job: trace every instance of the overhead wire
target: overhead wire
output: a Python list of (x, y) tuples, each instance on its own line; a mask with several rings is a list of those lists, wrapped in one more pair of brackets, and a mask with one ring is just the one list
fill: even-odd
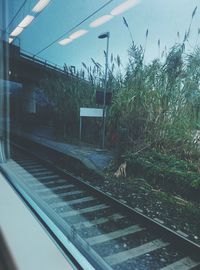
[[(19, 13), (28, 1), (29, 0), (25, 0), (21, 6), (20, 6), (19, 10), (18, 10), (9, 24), (6, 29), (9, 28), (9, 27), (18, 15)], [(35, 20), (39, 15), (40, 15), (42, 11), (38, 12), (34, 15)], [(50, 0), (49, 4), (53, 1), (51, 0)], [(29, 5), (29, 12), (30, 10), (30, 3)]]
[(13, 17), (6, 28), (6, 32), (8, 30), (10, 26), (16, 18), (25, 5), (28, 1), (29, 0), (25, 0), (19, 8), (18, 10)]
[(93, 16), (100, 11), (105, 7), (110, 4), (110, 3), (114, 1), (115, 0), (110, 0), (104, 4), (99, 8), (92, 13), (84, 19), (70, 29), (56, 39), (50, 43), (34, 55), (34, 57), (38, 55), (50, 47), (66, 35), (68, 34), (82, 24)]

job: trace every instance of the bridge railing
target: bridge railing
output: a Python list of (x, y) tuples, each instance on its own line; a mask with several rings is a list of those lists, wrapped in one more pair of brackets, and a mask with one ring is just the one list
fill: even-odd
[(72, 72), (70, 72), (65, 69), (64, 70), (64, 65), (63, 67), (45, 59), (41, 57), (36, 57), (29, 52), (25, 51), (26, 50), (21, 50), (20, 55), (22, 57), (29, 60), (39, 64), (43, 66), (51, 69), (62, 73), (80, 80), (84, 81), (85, 83), (89, 83), (89, 81), (78, 76)]
[(27, 51), (21, 49), (20, 46), (20, 38), (16, 37), (14, 38), (12, 42), (9, 43), (9, 39), (10, 35), (7, 31), (3, 30), (0, 27), (0, 40), (2, 40), (11, 46), (13, 45), (19, 48), (20, 50), (20, 56), (29, 60), (37, 63), (41, 65), (50, 69), (55, 70), (59, 72), (75, 78), (85, 82), (85, 83), (89, 83), (90, 82), (86, 79), (76, 75), (74, 72), (70, 72), (63, 67), (65, 66), (61, 66), (52, 62), (41, 57), (35, 57), (34, 55)]

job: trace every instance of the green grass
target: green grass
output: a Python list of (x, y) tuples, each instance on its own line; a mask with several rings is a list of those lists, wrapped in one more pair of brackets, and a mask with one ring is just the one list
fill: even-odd
[(150, 183), (172, 194), (182, 195), (185, 198), (193, 200), (198, 201), (200, 200), (199, 196), (200, 192), (200, 176), (198, 170), (198, 165), (184, 160), (180, 160), (176, 158), (176, 156), (168, 154), (157, 152), (154, 150), (150, 150), (140, 154), (134, 155), (133, 153), (129, 152), (124, 156), (128, 164), (128, 171), (130, 175), (142, 176)]

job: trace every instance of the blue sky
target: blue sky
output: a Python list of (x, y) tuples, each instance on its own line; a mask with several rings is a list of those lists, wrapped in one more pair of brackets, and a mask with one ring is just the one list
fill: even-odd
[[(131, 42), (130, 36), (123, 22), (122, 16), (126, 18), (132, 33), (135, 43), (139, 45), (144, 45), (145, 39), (145, 31), (149, 28), (149, 34), (145, 61), (148, 62), (159, 55), (159, 52), (157, 43), (159, 38), (161, 43), (161, 52), (166, 45), (168, 49), (178, 40), (176, 32), (180, 31), (180, 40), (182, 40), (190, 22), (192, 12), (195, 7), (199, 5), (196, 15), (194, 19), (189, 43), (193, 46), (196, 42), (198, 27), (200, 27), (200, 9), (199, 0), (140, 0), (136, 6), (111, 20), (103, 25), (96, 28), (90, 28), (89, 25), (95, 19), (103, 15), (110, 14), (111, 9), (126, 1), (120, 0), (115, 0), (97, 14), (77, 28), (74, 32), (81, 29), (90, 30), (87, 34), (64, 46), (62, 46), (56, 43), (46, 50), (42, 52), (39, 56), (62, 66), (65, 62), (68, 66), (73, 65), (80, 69), (82, 61), (88, 65), (92, 64), (91, 57), (102, 64), (104, 64), (104, 56), (103, 51), (106, 46), (106, 40), (99, 40), (98, 35), (103, 32), (110, 31), (110, 51), (115, 55), (119, 54), (125, 67), (127, 60), (127, 50)], [(45, 8), (39, 15), (20, 35), (21, 49), (28, 51), (35, 54), (90, 14), (99, 7), (109, 0), (52, 0), (48, 7)], [(14, 29), (19, 22), (29, 13), (37, 1), (35, 0), (28, 0), (27, 4), (11, 26), (10, 31)], [(23, 1), (21, 0), (10, 0), (9, 12), (8, 16), (8, 22), (15, 12)], [(193, 49), (188, 43), (188, 51)]]

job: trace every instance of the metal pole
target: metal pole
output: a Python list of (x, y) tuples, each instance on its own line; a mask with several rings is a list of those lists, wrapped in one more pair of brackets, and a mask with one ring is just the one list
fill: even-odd
[(107, 39), (107, 44), (106, 55), (105, 72), (105, 77), (104, 92), (103, 109), (103, 131), (102, 146), (103, 150), (105, 147), (105, 135), (106, 119), (106, 100), (107, 84), (108, 68), (108, 60), (109, 44), (109, 39), (110, 35), (108, 32)]
[(79, 140), (81, 143), (82, 135), (82, 117), (80, 115), (80, 121), (79, 134)]
[[(0, 120), (1, 131), (0, 142), (0, 162), (4, 162), (8, 159), (10, 158), (10, 97), (9, 92), (10, 88), (9, 75), (9, 60), (8, 62), (9, 56), (9, 47), (8, 42), (4, 44), (3, 40), (0, 40), (0, 55), (2, 55), (1, 59), (0, 60), (0, 70), (2, 71), (3, 75), (3, 80), (0, 84), (2, 89), (0, 101), (1, 102), (0, 115), (1, 119)], [(1, 1), (0, 4), (0, 15), (2, 19), (3, 30), (6, 26), (6, 22), (7, 16), (6, 18), (8, 6), (6, 1)]]

